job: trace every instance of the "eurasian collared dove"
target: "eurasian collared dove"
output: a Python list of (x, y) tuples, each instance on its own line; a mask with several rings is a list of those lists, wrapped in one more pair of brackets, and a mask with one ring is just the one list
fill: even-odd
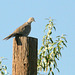
[(14, 32), (2, 40), (6, 40), (5, 39), (7, 40), (11, 38), (11, 37), (18, 36), (28, 36), (31, 30), (31, 24), (34, 20), (35, 21), (33, 17), (29, 18), (27, 22), (26, 22), (21, 26), (17, 28)]

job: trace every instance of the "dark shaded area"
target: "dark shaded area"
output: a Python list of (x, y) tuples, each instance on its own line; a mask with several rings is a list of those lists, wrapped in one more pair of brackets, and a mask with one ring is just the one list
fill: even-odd
[(22, 45), (22, 43), (19, 36), (16, 36), (15, 38), (17, 45)]

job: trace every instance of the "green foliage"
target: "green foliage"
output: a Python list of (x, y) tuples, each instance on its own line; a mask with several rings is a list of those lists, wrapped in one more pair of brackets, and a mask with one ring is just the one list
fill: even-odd
[(0, 75), (9, 75), (8, 71), (7, 73), (7, 69), (6, 65), (4, 65), (3, 66), (2, 61), (7, 59), (3, 57), (0, 57)]
[(56, 36), (56, 40), (53, 40), (52, 35), (52, 30), (54, 29), (56, 32), (55, 24), (54, 26), (53, 19), (49, 18), (51, 19), (46, 19), (49, 20), (49, 24), (46, 25), (45, 30), (44, 29), (45, 35), (43, 37), (43, 43), (41, 44), (43, 44), (40, 49), (38, 55), (39, 55), (38, 58), (38, 71), (42, 71), (42, 70), (49, 73), (47, 74), (50, 75), (54, 75), (53, 69), (57, 69), (58, 72), (60, 72), (57, 66), (57, 60), (59, 60), (59, 58), (61, 55), (61, 50), (65, 47), (63, 46), (68, 47), (66, 45), (67, 41), (65, 37), (67, 35)]

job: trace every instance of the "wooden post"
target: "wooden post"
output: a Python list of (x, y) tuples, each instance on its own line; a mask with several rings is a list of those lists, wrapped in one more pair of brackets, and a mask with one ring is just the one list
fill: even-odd
[(13, 56), (12, 69), (12, 75), (37, 75), (37, 46), (38, 40), (36, 38), (28, 37), (18, 37), (20, 38), (17, 37), (13, 39)]

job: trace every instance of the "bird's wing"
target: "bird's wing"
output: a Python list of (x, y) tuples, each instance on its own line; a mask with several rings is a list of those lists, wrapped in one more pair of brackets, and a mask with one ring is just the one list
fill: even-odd
[(23, 32), (23, 29), (29, 24), (27, 22), (25, 23), (21, 26), (16, 29), (13, 33), (18, 33)]

